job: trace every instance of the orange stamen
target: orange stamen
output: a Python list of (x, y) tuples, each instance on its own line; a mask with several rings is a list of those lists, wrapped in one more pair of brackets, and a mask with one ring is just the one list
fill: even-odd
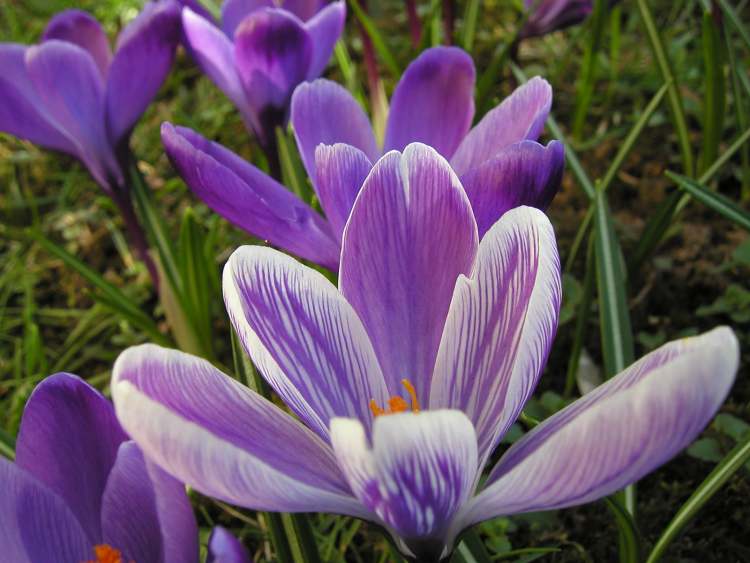
[(392, 396), (388, 401), (388, 409), (381, 408), (373, 398), (370, 402), (369, 405), (374, 417), (402, 412), (410, 410), (415, 413), (421, 412), (415, 389), (413, 385), (406, 379), (402, 379), (401, 383), (405, 388), (411, 400), (411, 406), (402, 396)]
[[(106, 544), (98, 544), (93, 548), (96, 559), (83, 562), (86, 563), (123, 563), (122, 557), (122, 553), (118, 550)], [(135, 563), (131, 561), (130, 563)]]

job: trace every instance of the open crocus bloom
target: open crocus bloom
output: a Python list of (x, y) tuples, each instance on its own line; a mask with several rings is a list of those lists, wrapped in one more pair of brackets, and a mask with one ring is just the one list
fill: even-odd
[(221, 29), (205, 18), (186, 8), (183, 12), (183, 28), (187, 46), (202, 69), (238, 108), (247, 126), (254, 131), (264, 145), (273, 144), (275, 127), (285, 123), (292, 90), (301, 82), (320, 76), (329, 60), (335, 44), (342, 32), (345, 19), (345, 2), (338, 1), (328, 4), (319, 0), (287, 0), (280, 2), (269, 0), (228, 0), (223, 4)]
[(45, 30), (42, 43), (33, 46), (5, 43), (0, 46), (0, 130), (43, 146), (70, 154), (82, 161), (100, 186), (110, 194), (124, 188), (123, 153), (133, 127), (159, 89), (171, 66), (179, 36), (179, 6), (170, 0), (147, 4), (139, 16), (121, 32), (113, 55), (106, 36), (99, 23), (87, 13), (79, 10), (66, 10), (55, 16)]
[[(212, 209), (245, 231), (306, 259), (337, 270), (344, 227), (361, 186), (380, 154), (368, 119), (361, 107), (344, 88), (325, 79), (299, 85), (292, 98), (291, 119), (302, 158), (325, 214), (325, 218), (276, 181), (220, 145), (211, 142), (190, 130), (165, 124), (161, 134), (168, 155), (185, 182)], [(449, 160), (460, 180), (471, 204), (480, 237), (508, 210), (523, 204), (546, 209), (559, 187), (564, 163), (563, 145), (555, 140), (546, 146), (536, 143), (551, 106), (552, 92), (548, 83), (540, 78), (532, 79), (485, 116), (473, 129), (469, 130), (474, 112), (473, 99), (475, 72), (471, 58), (458, 48), (439, 47), (426, 50), (408, 67), (394, 93), (388, 118), (384, 150), (402, 150), (410, 141), (428, 144)]]
[(101, 394), (77, 376), (59, 373), (44, 380), (33, 392), (24, 410), (16, 451), (16, 464), (0, 458), (0, 543), (3, 561), (18, 563), (109, 563), (134, 561), (138, 563), (198, 563), (198, 530), (184, 487), (158, 467), (146, 460), (135, 443), (129, 441), (116, 419), (113, 407)]
[(432, 562), (448, 556), (459, 532), (477, 522), (504, 514), (564, 507), (592, 501), (626, 486), (676, 454), (699, 433), (726, 396), (738, 366), (738, 345), (732, 331), (722, 327), (704, 335), (667, 344), (535, 428), (505, 453), (482, 486), (477, 486), (485, 464), (535, 388), (555, 332), (561, 297), (559, 263), (552, 226), (542, 211), (524, 206), (507, 211), (479, 242), (477, 226), (467, 195), (449, 163), (428, 146), (413, 144), (380, 158), (362, 187), (344, 231), (338, 289), (316, 271), (275, 250), (256, 245), (239, 248), (224, 269), (224, 295), (230, 318), (250, 358), (296, 418), (197, 357), (148, 344), (125, 350), (114, 366), (112, 389), (118, 419), (151, 460), (205, 494), (253, 509), (284, 511), (328, 511), (368, 519), (388, 528), (407, 557)]

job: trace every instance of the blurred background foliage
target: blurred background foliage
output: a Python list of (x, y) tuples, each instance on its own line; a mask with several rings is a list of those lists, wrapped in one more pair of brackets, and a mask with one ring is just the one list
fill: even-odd
[[(570, 29), (510, 45), (522, 18), (514, 1), (416, 3), (425, 27), (419, 49), (445, 40), (440, 10), (450, 3), (455, 17), (453, 43), (469, 47), (479, 74), (478, 118), (513, 90), (520, 77), (513, 64), (527, 76), (544, 75), (555, 89), (553, 115), (581, 169), (568, 165), (562, 188), (550, 209), (565, 270), (563, 311), (557, 340), (539, 390), (525, 414), (540, 420), (559, 409), (609, 371), (608, 345), (624, 345), (638, 356), (669, 340), (727, 322), (737, 331), (744, 353), (738, 380), (720, 415), (688, 451), (640, 483), (637, 520), (649, 550), (683, 503), (732, 448), (750, 437), (750, 380), (746, 375), (750, 342), (750, 244), (745, 227), (725, 209), (685, 198), (667, 169), (698, 179), (709, 203), (720, 194), (741, 217), (750, 197), (748, 143), (732, 146), (747, 131), (750, 102), (748, 2), (659, 1), (627, 0), (611, 11)], [(93, 286), (30, 235), (33, 229), (67, 250), (120, 290), (167, 333), (165, 316), (142, 264), (130, 253), (116, 209), (77, 162), (0, 133), (0, 453), (10, 456), (23, 405), (37, 381), (58, 370), (79, 373), (106, 391), (113, 359), (127, 346), (149, 340), (149, 336), (118, 314)], [(207, 259), (198, 266), (207, 274), (212, 348), (218, 364), (232, 372), (232, 343), (219, 288), (221, 266), (234, 248), (251, 240), (199, 203), (171, 168), (160, 145), (159, 124), (166, 120), (192, 128), (263, 167), (263, 155), (230, 103), (201, 73), (182, 50), (171, 76), (133, 134), (133, 149), (175, 241), (188, 209)], [(480, 535), (495, 561), (613, 561), (617, 552), (617, 527), (604, 502), (569, 510), (497, 519), (481, 526)], [(668, 561), (750, 561), (750, 465), (734, 473), (666, 552)], [(6, 0), (0, 4), (0, 40), (33, 44), (54, 12), (71, 7), (87, 9), (101, 21), (112, 38), (138, 12), (141, 0)], [(322, 561), (387, 561), (396, 557), (377, 531), (354, 519), (322, 515), (311, 518)], [(218, 522), (232, 529), (260, 560), (273, 560), (266, 516), (239, 510), (193, 495), (203, 533)], [(412, 46), (404, 2), (370, 2), (369, 17), (397, 68), (402, 70), (419, 50)], [(370, 99), (363, 61), (363, 39), (358, 21), (350, 8), (343, 42), (326, 75), (353, 89), (366, 102)], [(645, 27), (641, 3), (649, 7), (675, 81), (666, 81)], [(390, 95), (398, 78), (389, 60), (378, 52), (383, 88)], [(661, 236), (644, 250), (654, 219), (668, 210)], [(597, 247), (597, 233), (612, 228), (621, 248)], [(601, 287), (601, 267), (616, 267), (619, 288)], [(683, 132), (670, 109), (674, 94), (684, 109)], [(474, 32), (466, 26), (470, 5), (479, 9)], [(612, 311), (606, 308), (602, 296), (617, 292)], [(612, 329), (620, 327), (628, 337), (613, 343)], [(710, 165), (729, 150), (732, 156), (712, 171)], [(524, 428), (516, 424), (505, 442), (516, 440)], [(727, 4), (739, 23), (728, 17)], [(616, 258), (602, 262), (602, 253)]]

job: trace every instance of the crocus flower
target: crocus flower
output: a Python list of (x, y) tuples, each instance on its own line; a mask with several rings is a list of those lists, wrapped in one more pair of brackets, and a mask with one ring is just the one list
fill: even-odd
[[(368, 119), (361, 107), (344, 88), (325, 79), (299, 85), (292, 98), (291, 119), (300, 153), (326, 217), (320, 215), (289, 190), (225, 148), (187, 129), (164, 124), (161, 137), (172, 163), (191, 189), (212, 209), (245, 231), (306, 259), (337, 270), (344, 227), (362, 183), (381, 154)], [(406, 145), (416, 141), (430, 145), (449, 161), (460, 178), (471, 205), (481, 237), (504, 212), (523, 204), (546, 209), (559, 187), (564, 163), (563, 145), (555, 140), (544, 146), (536, 142), (551, 106), (552, 92), (549, 83), (537, 77), (519, 88), (470, 130), (474, 111), (473, 99), (475, 72), (471, 57), (454, 47), (439, 47), (426, 50), (407, 68), (392, 97), (383, 150), (403, 150)]]
[(738, 343), (727, 327), (665, 345), (536, 427), (506, 451), (479, 487), (483, 469), (536, 386), (556, 330), (561, 296), (559, 261), (552, 226), (540, 210), (523, 206), (510, 210), (480, 239), (469, 200), (450, 164), (431, 147), (413, 144), (382, 156), (364, 182), (344, 230), (338, 289), (323, 275), (276, 250), (260, 246), (243, 246), (230, 257), (223, 274), (224, 298), (233, 326), (256, 367), (297, 418), (197, 357), (152, 345), (129, 348), (116, 360), (111, 389), (119, 421), (148, 456), (168, 472), (208, 495), (249, 508), (290, 512), (327, 511), (371, 520), (388, 529), (405, 555), (421, 562), (447, 558), (459, 532), (474, 524), (499, 515), (566, 507), (596, 500), (631, 483), (674, 456), (698, 434), (725, 399), (738, 367)]
[[(582, 22), (590, 15), (593, 9), (593, 0), (524, 0), (524, 7), (529, 13), (520, 35), (522, 38), (526, 37), (541, 36)], [(614, 5), (618, 0), (609, 0), (609, 6)]]
[(110, 194), (124, 188), (123, 152), (133, 127), (159, 89), (171, 66), (179, 36), (179, 6), (168, 0), (148, 4), (137, 18), (127, 26), (119, 36), (114, 54), (110, 50), (108, 39), (100, 25), (91, 15), (79, 10), (65, 10), (49, 21), (40, 44), (32, 46), (7, 43), (0, 45), (0, 130), (43, 146), (70, 154), (82, 161), (100, 186)]
[(0, 43), (0, 130), (48, 148), (72, 155), (85, 165), (94, 179), (119, 207), (132, 243), (148, 267), (155, 282), (158, 274), (148, 252), (148, 244), (130, 201), (126, 172), (129, 156), (128, 142), (133, 127), (159, 89), (171, 66), (180, 35), (179, 6), (170, 0), (147, 4), (141, 13), (120, 33), (114, 55), (102, 27), (91, 15), (79, 10), (65, 10), (49, 21), (40, 44), (32, 46), (8, 43)]
[(320, 76), (329, 60), (335, 44), (342, 32), (345, 18), (345, 3), (339, 0), (329, 4), (320, 0), (286, 0), (281, 2), (269, 0), (248, 1), (244, 0), (228, 0), (223, 4), (221, 28), (187, 8), (183, 10), (182, 20), (187, 47), (204, 71), (238, 108), (248, 128), (255, 132), (262, 144), (267, 147), (274, 144), (275, 127), (285, 124), (291, 92), (300, 82)]
[(108, 563), (134, 561), (140, 563), (198, 563), (198, 529), (184, 486), (146, 459), (134, 442), (129, 440), (116, 419), (113, 407), (101, 394), (77, 376), (59, 372), (41, 382), (33, 392), (24, 410), (16, 451), (16, 463), (0, 458), (0, 543), (3, 561), (18, 563)]
[(217, 526), (213, 529), (209, 538), (208, 547), (208, 555), (206, 563), (251, 563), (252, 561), (247, 551), (241, 543), (227, 530), (221, 526)]

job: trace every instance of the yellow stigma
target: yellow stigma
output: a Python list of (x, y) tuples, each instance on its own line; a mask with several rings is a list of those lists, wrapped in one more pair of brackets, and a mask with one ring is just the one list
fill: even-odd
[(411, 407), (409, 405), (405, 399), (400, 396), (392, 396), (388, 401), (388, 409), (381, 408), (373, 398), (370, 402), (369, 405), (374, 417), (408, 411), (410, 407), (412, 412), (419, 413), (420, 409), (415, 389), (411, 383), (406, 379), (402, 379), (401, 383), (407, 391), (411, 400)]
[[(123, 563), (122, 555), (120, 551), (106, 544), (100, 544), (94, 546), (93, 550), (95, 555), (95, 559), (84, 562), (85, 563)], [(134, 563), (132, 560), (130, 563)]]

